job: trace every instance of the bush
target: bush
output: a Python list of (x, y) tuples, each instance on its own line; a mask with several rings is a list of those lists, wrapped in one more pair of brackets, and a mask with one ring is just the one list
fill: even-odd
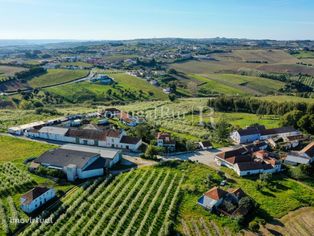
[(251, 230), (253, 232), (258, 232), (260, 227), (258, 222), (254, 220), (255, 221), (250, 222), (248, 227), (250, 231)]

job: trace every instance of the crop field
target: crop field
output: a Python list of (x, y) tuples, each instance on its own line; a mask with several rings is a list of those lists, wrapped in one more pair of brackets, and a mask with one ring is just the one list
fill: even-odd
[(83, 186), (66, 198), (61, 205), (50, 215), (45, 214), (45, 217), (52, 217), (53, 224), (31, 224), (21, 235), (167, 235), (176, 210), (180, 192), (180, 186), (185, 177), (181, 174), (166, 168), (154, 168), (152, 169), (142, 169), (122, 174), (114, 179), (111, 183), (109, 179), (100, 178), (95, 181), (86, 182)]
[(263, 231), (265, 235), (273, 235), (273, 233), (277, 233), (279, 235), (295, 235), (310, 236), (314, 234), (314, 220), (313, 222), (314, 214), (314, 208), (312, 207), (305, 207), (292, 212), (291, 212), (285, 216), (280, 219), (279, 220), (279, 224), (267, 224)]
[(296, 65), (286, 64), (274, 64), (272, 65), (263, 65), (258, 68), (259, 70), (269, 72), (282, 73), (286, 73), (294, 75), (298, 75), (299, 73), (314, 76), (314, 67), (310, 67), (302, 65), (294, 64)]
[(28, 82), (29, 85), (34, 88), (51, 85), (57, 84), (70, 81), (87, 76), (89, 72), (90, 71), (84, 70), (75, 70), (55, 69), (50, 69), (47, 74), (42, 75), (34, 78)]
[(297, 79), (304, 84), (313, 88), (314, 88), (314, 77), (303, 76), (305, 77), (301, 77), (300, 79)]
[(209, 221), (205, 218), (201, 217), (202, 218), (189, 219), (188, 221), (184, 220), (181, 221), (182, 229), (182, 235), (187, 236), (211, 235), (222, 236), (242, 235), (240, 233), (236, 233), (231, 231), (227, 228), (216, 224), (215, 221)]
[(17, 192), (21, 192), (33, 185), (33, 183), (34, 183), (32, 179), (28, 174), (28, 173), (19, 169), (13, 164), (9, 162), (7, 162), (3, 164), (0, 164), (0, 178), (1, 182), (0, 191), (0, 198), (4, 197), (5, 196), (11, 195)]
[[(284, 65), (285, 64), (293, 66), (300, 60), (282, 50), (233, 50), (232, 52), (226, 53), (220, 53), (212, 54), (212, 57), (216, 60), (210, 61), (190, 61), (182, 63), (176, 63), (171, 65), (171, 67), (179, 71), (189, 74), (208, 74), (215, 73), (238, 72), (244, 70), (264, 70), (260, 68), (263, 66), (280, 64)], [(259, 61), (262, 63), (247, 63), (250, 61)], [(261, 62), (268, 62), (266, 64)]]
[[(205, 85), (216, 89), (219, 91), (219, 85), (222, 86), (228, 86), (229, 90), (224, 91), (220, 90), (221, 93), (230, 94), (241, 94), (245, 93), (250, 94), (264, 94), (276, 91), (284, 86), (283, 82), (262, 78), (250, 76), (237, 75), (227, 74), (210, 74), (202, 76), (198, 75), (193, 77), (200, 79), (205, 82), (207, 79), (215, 82), (218, 86), (212, 85)], [(201, 78), (206, 78), (204, 79)]]
[(6, 162), (9, 161), (22, 160), (31, 157), (36, 157), (46, 151), (56, 146), (35, 142), (29, 141), (17, 138), (10, 137), (4, 136), (0, 136), (0, 163)]
[(0, 65), (0, 76), (1, 74), (6, 75), (14, 75), (15, 73), (20, 72), (26, 70), (25, 68), (20, 67), (6, 66)]
[(19, 225), (17, 222), (11, 222), (10, 219), (25, 219), (24, 215), (19, 208), (19, 207), (11, 196), (8, 196), (8, 197), (0, 199), (0, 235), (5, 234), (9, 235), (10, 234), (16, 230)]
[(214, 57), (220, 60), (224, 60), (228, 59), (234, 61), (240, 61), (244, 62), (251, 61), (267, 61), (269, 65), (274, 63), (274, 64), (278, 63), (285, 64), (283, 63), (295, 64), (298, 60), (294, 57), (288, 53), (282, 50), (267, 50), (260, 49), (256, 50), (234, 50), (230, 53), (227, 53), (215, 54)]
[(231, 95), (244, 95), (250, 93), (247, 91), (245, 91), (241, 88), (234, 86), (233, 86), (229, 83), (221, 83), (221, 81), (214, 79), (210, 79), (204, 76), (194, 74), (196, 75), (191, 75), (191, 77), (199, 81), (201, 81), (204, 83), (200, 86), (199, 87), (198, 85), (199, 91), (204, 91), (205, 94), (207, 90), (207, 93), (217, 93)]

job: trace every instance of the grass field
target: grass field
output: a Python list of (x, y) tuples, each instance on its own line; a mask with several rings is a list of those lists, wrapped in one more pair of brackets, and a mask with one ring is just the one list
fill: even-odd
[[(213, 114), (205, 113), (204, 112), (202, 120), (206, 122), (210, 122), (212, 118), (216, 123), (219, 119), (224, 119), (229, 123), (236, 127), (244, 128), (253, 124), (259, 123), (259, 124), (263, 125), (267, 128), (275, 128), (280, 126), (280, 119), (278, 116), (268, 115), (259, 116), (254, 114), (246, 113), (234, 112), (230, 113), (214, 112)], [(199, 115), (190, 115), (185, 118), (190, 121), (194, 121), (195, 124), (199, 122), (201, 119)]]
[(232, 186), (240, 187), (260, 205), (259, 216), (269, 220), (273, 218), (279, 218), (287, 214), (291, 211), (299, 208), (305, 206), (314, 206), (314, 189), (311, 187), (290, 179), (283, 175), (278, 174), (273, 176), (273, 178), (271, 182), (268, 186), (258, 190), (257, 186), (258, 182), (256, 181), (258, 177), (250, 177), (244, 178), (238, 176), (229, 169), (223, 168), (223, 170), (230, 174), (232, 179), (236, 182)]
[(0, 76), (1, 74), (6, 75), (13, 75), (18, 72), (20, 72), (28, 69), (20, 67), (6, 66), (0, 65)]
[(298, 53), (294, 54), (292, 54), (292, 56), (297, 57), (299, 59), (314, 59), (314, 52), (312, 51), (298, 51)]
[(146, 81), (137, 77), (133, 76), (123, 73), (113, 73), (115, 74), (110, 74), (110, 75), (117, 83), (123, 87), (123, 88), (128, 89), (135, 91), (141, 90), (146, 93), (147, 93), (151, 92), (156, 99), (166, 99), (168, 96), (162, 92), (161, 88), (158, 88), (152, 85)]
[(4, 136), (0, 136), (0, 151), (1, 149), (0, 158), (0, 163), (9, 161), (22, 160), (31, 157), (35, 157), (50, 149), (56, 146), (45, 144), (44, 144), (37, 142), (32, 142), (25, 140), (17, 138), (10, 137)]
[(164, 100), (168, 98), (166, 94), (163, 93), (161, 89), (153, 86), (147, 82), (136, 77), (131, 76), (124, 73), (113, 73), (115, 74), (110, 74), (118, 84), (114, 86), (97, 84), (88, 82), (84, 82), (66, 85), (47, 89), (47, 91), (51, 92), (55, 94), (64, 97), (68, 101), (73, 102), (77, 102), (83, 94), (86, 95), (83, 99), (87, 101), (91, 99), (98, 101), (108, 101), (107, 95), (107, 91), (112, 90), (112, 94), (109, 99), (114, 100), (130, 101), (135, 100)]
[[(275, 92), (284, 86), (283, 82), (262, 78), (250, 76), (237, 75), (229, 74), (209, 74), (207, 75), (199, 76), (194, 76), (194, 78), (200, 79), (205, 77), (211, 81), (206, 87), (211, 87), (222, 93), (227, 94), (237, 94), (235, 93), (242, 94), (265, 94)], [(230, 87), (226, 90), (220, 90), (221, 86)], [(207, 80), (201, 79), (205, 82)], [(216, 84), (209, 84), (214, 82)]]
[(191, 77), (206, 84), (199, 86), (199, 89), (202, 89), (206, 91), (206, 90), (210, 92), (215, 92), (217, 93), (230, 95), (234, 94), (242, 95), (247, 94), (246, 92), (239, 88), (233, 87), (227, 84), (221, 83), (221, 82), (214, 79), (210, 79), (205, 77), (206, 76), (198, 75), (191, 75)]
[(29, 85), (34, 88), (51, 85), (71, 81), (88, 75), (89, 71), (85, 70), (74, 70), (54, 69), (50, 69), (47, 74), (42, 75), (34, 78), (28, 82)]
[(256, 97), (256, 99), (263, 100), (263, 101), (276, 102), (299, 102), (310, 103), (314, 103), (314, 99), (312, 98), (305, 98), (294, 96), (266, 96), (264, 97)]
[(91, 67), (92, 65), (92, 64), (84, 62), (78, 61), (80, 62), (65, 62), (61, 63), (61, 66), (72, 66), (87, 67)]

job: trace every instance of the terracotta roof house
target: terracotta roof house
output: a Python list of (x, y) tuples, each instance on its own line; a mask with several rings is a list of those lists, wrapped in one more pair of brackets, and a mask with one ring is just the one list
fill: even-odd
[(203, 195), (198, 201), (198, 204), (209, 210), (211, 210), (214, 208), (219, 206), (222, 203), (224, 196), (228, 193), (222, 189), (221, 189), (218, 187), (213, 187), (213, 188), (209, 190), (205, 193)]
[(137, 126), (138, 123), (137, 122), (136, 118), (127, 113), (128, 112), (121, 111), (120, 115), (119, 113), (119, 118), (121, 122), (128, 126), (134, 127)]
[(233, 200), (238, 201), (243, 197), (247, 195), (241, 190), (243, 189), (240, 188), (234, 189), (230, 189), (226, 191), (218, 187), (213, 187), (202, 195), (202, 197), (198, 199), (198, 204), (207, 209), (211, 211), (214, 209), (216, 209), (222, 204), (225, 199), (230, 198), (235, 199)]
[(269, 158), (267, 152), (263, 150), (261, 150), (254, 152), (249, 151), (244, 147), (242, 147), (237, 149), (219, 153), (215, 156), (215, 160), (218, 166), (225, 166), (229, 168), (234, 170), (239, 176), (242, 176), (263, 173), (273, 173), (281, 171), (281, 163), (275, 159)]
[(176, 142), (171, 138), (171, 134), (166, 132), (158, 132), (156, 136), (157, 142), (157, 146), (166, 148), (169, 151), (174, 151), (176, 146)]
[(56, 196), (55, 191), (53, 188), (40, 187), (36, 187), (34, 188), (28, 192), (22, 195), (20, 199), (21, 205), (21, 209), (28, 214), (33, 212), (40, 207), (44, 205)]
[[(31, 132), (28, 132), (28, 137), (35, 138), (52, 140), (67, 143), (72, 143), (86, 145), (102, 147), (106, 147), (128, 149), (133, 151), (137, 151), (139, 146), (142, 144), (142, 139), (136, 139), (126, 136), (126, 132), (122, 129), (117, 129), (113, 128), (103, 129), (97, 126), (89, 124), (86, 128), (66, 128), (54, 127), (50, 126), (48, 127), (44, 127), (38, 131), (35, 130)], [(132, 140), (132, 143), (129, 141)], [(137, 143), (133, 142), (137, 141)], [(124, 141), (127, 140), (128, 142)]]

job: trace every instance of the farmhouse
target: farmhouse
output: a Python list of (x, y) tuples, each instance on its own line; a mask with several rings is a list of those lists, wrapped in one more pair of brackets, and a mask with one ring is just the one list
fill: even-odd
[(56, 196), (55, 190), (52, 188), (40, 187), (36, 187), (34, 188), (28, 192), (22, 195), (20, 199), (21, 205), (21, 209), (28, 214), (31, 213), (48, 202)]
[(220, 166), (225, 166), (229, 168), (234, 170), (239, 176), (242, 176), (263, 173), (273, 173), (281, 171), (281, 163), (274, 158), (270, 157), (268, 153), (262, 149), (253, 152), (254, 149), (251, 148), (249, 149), (245, 146), (237, 149), (219, 153), (215, 157), (216, 164)]
[(242, 190), (241, 188), (234, 189), (230, 189), (226, 191), (218, 187), (214, 187), (211, 189), (202, 195), (203, 196), (198, 200), (198, 204), (205, 208), (206, 209), (211, 211), (215, 209), (216, 209), (223, 204), (224, 200), (229, 199), (227, 200), (231, 199), (237, 203), (238, 203), (240, 199), (246, 195)]
[(67, 128), (58, 127), (50, 126), (44, 126), (38, 130), (36, 129), (31, 129), (25, 133), (26, 135), (27, 136), (31, 138), (36, 138), (52, 140), (56, 141), (67, 142), (75, 142), (75, 138), (66, 136), (67, 133), (69, 129)]
[(244, 129), (241, 129), (234, 131), (230, 134), (230, 138), (234, 141), (235, 144), (241, 144), (253, 142), (259, 140), (266, 140), (275, 137), (279, 137), (284, 138), (284, 137), (300, 135), (302, 133), (292, 128), (294, 127), (283, 127), (271, 129), (266, 129), (265, 126), (255, 126), (253, 127), (248, 127)]
[(290, 152), (285, 159), (284, 163), (294, 165), (303, 164), (307, 164), (307, 165), (313, 162), (314, 162), (314, 142), (312, 142), (298, 152)]
[(114, 129), (112, 128), (104, 129), (92, 127), (89, 127), (81, 129), (73, 128), (64, 128), (49, 126), (45, 126), (39, 130), (33, 129), (27, 132), (27, 136), (33, 138), (37, 138), (58, 141), (64, 142), (71, 143), (104, 147), (119, 148), (123, 148), (135, 151), (141, 146), (142, 140), (138, 138), (134, 138), (126, 135), (125, 131), (121, 129)]
[(169, 133), (163, 132), (158, 132), (156, 137), (157, 141), (157, 146), (166, 148), (169, 151), (174, 151), (176, 146), (176, 142), (175, 141), (171, 139), (171, 135)]
[(98, 74), (92, 78), (91, 81), (92, 82), (98, 82), (105, 85), (109, 85), (113, 83), (114, 80), (110, 77), (104, 74)]
[(104, 175), (104, 169), (112, 167), (115, 164), (121, 159), (121, 152), (116, 150), (110, 150), (77, 145), (65, 145), (60, 148), (47, 151), (35, 160), (34, 162), (39, 164), (45, 167), (50, 168), (57, 169), (62, 171), (66, 174), (69, 181), (73, 181), (77, 179), (84, 179)]

